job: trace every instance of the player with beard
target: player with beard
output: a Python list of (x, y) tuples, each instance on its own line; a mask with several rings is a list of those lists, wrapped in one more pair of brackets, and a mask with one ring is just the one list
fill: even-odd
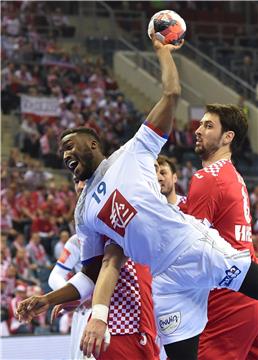
[(172, 161), (167, 156), (163, 155), (159, 155), (157, 160), (158, 166), (157, 174), (159, 183), (161, 188), (161, 193), (166, 196), (168, 203), (169, 203), (177, 205), (182, 201), (182, 196), (178, 195), (176, 192), (176, 186), (177, 178), (176, 167)]
[[(195, 152), (201, 157), (203, 168), (195, 173), (191, 181), (186, 204), (182, 204), (181, 209), (186, 212), (200, 219), (206, 219), (212, 227), (218, 230), (221, 236), (225, 239), (235, 248), (239, 250), (249, 250), (253, 261), (256, 261), (252, 242), (250, 209), (248, 193), (243, 179), (237, 171), (231, 161), (232, 153), (239, 149), (246, 135), (248, 127), (246, 118), (240, 109), (233, 105), (207, 104), (207, 110), (196, 132), (196, 143)], [(218, 359), (223, 360), (241, 360), (245, 359), (252, 360), (258, 359), (258, 303), (242, 294), (223, 289), (210, 292), (208, 311), (208, 322), (205, 329), (200, 338), (198, 360)]]

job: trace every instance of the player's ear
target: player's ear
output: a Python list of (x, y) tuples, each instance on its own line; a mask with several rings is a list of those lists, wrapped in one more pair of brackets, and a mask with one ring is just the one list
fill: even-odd
[(91, 142), (91, 149), (94, 150), (96, 149), (98, 145), (96, 140), (93, 139)]
[(228, 144), (232, 143), (233, 139), (234, 139), (235, 135), (234, 131), (227, 131), (223, 134), (224, 136), (224, 140), (223, 138), (224, 145), (230, 145)]

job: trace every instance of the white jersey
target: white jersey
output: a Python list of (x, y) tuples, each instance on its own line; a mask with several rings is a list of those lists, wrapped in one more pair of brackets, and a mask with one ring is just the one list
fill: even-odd
[(168, 206), (166, 198), (161, 194), (154, 166), (154, 162), (166, 141), (166, 137), (159, 134), (159, 130), (155, 130), (148, 124), (143, 124), (132, 139), (107, 159), (103, 160), (80, 195), (75, 212), (76, 230), (82, 244), (81, 260), (83, 261), (102, 254), (104, 245), (101, 236), (103, 234), (112, 239), (123, 248), (125, 255), (130, 257), (136, 262), (148, 265), (153, 275), (163, 272), (183, 252), (191, 245), (193, 240), (200, 237), (200, 233), (193, 224), (196, 220), (180, 211), (177, 206)]
[[(50, 286), (54, 291), (66, 285), (67, 281), (70, 277), (71, 271), (77, 272), (81, 270), (80, 253), (80, 241), (77, 235), (72, 235), (66, 243), (64, 247), (63, 251), (51, 273), (48, 281)], [(71, 331), (70, 354), (70, 360), (88, 359), (88, 358), (84, 357), (82, 351), (80, 351), (80, 342), (81, 338), (91, 312), (91, 308), (85, 308), (82, 304), (74, 311), (72, 321)], [(89, 359), (94, 359), (94, 357), (90, 357)]]
[(66, 243), (62, 252), (60, 256), (50, 274), (48, 281), (50, 287), (54, 290), (56, 290), (64, 286), (71, 276), (72, 271), (78, 272), (81, 268), (80, 257), (80, 242), (77, 236), (73, 234)]

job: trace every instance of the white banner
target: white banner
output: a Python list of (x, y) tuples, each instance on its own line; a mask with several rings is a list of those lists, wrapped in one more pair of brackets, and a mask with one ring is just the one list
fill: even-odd
[(49, 116), (53, 117), (58, 116), (59, 101), (58, 98), (52, 97), (36, 97), (32, 96), (22, 95), (21, 98), (21, 113), (25, 113), (32, 114), (40, 116)]

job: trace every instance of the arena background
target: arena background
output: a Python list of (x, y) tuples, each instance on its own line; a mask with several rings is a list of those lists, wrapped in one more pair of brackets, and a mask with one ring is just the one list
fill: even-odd
[(1, 49), (1, 120), (1, 343), (2, 359), (68, 359), (70, 317), (66, 316), (50, 325), (49, 312), (30, 325), (19, 324), (14, 317), (17, 301), (32, 294), (50, 291), (47, 281), (50, 272), (66, 240), (74, 230), (73, 213), (75, 198), (71, 177), (63, 167), (58, 151), (57, 140), (61, 131), (68, 127), (83, 126), (92, 127), (106, 138), (104, 144), (107, 156), (132, 136), (160, 95), (159, 67), (147, 36), (147, 24), (153, 14), (162, 9), (176, 10), (187, 22), (186, 43), (174, 57), (181, 77), (182, 95), (176, 114), (173, 130), (164, 151), (176, 163), (178, 174), (178, 192), (186, 195), (189, 180), (200, 163), (193, 151), (194, 143), (194, 131), (207, 103), (217, 102), (239, 104), (247, 114), (249, 125), (249, 133), (241, 151), (234, 159), (237, 168), (245, 179), (249, 190), (253, 220), (253, 240), (258, 251), (258, 87), (258, 1), (251, 2), (143, 1), (102, 2), (54, 1), (1, 1), (2, 36)]

